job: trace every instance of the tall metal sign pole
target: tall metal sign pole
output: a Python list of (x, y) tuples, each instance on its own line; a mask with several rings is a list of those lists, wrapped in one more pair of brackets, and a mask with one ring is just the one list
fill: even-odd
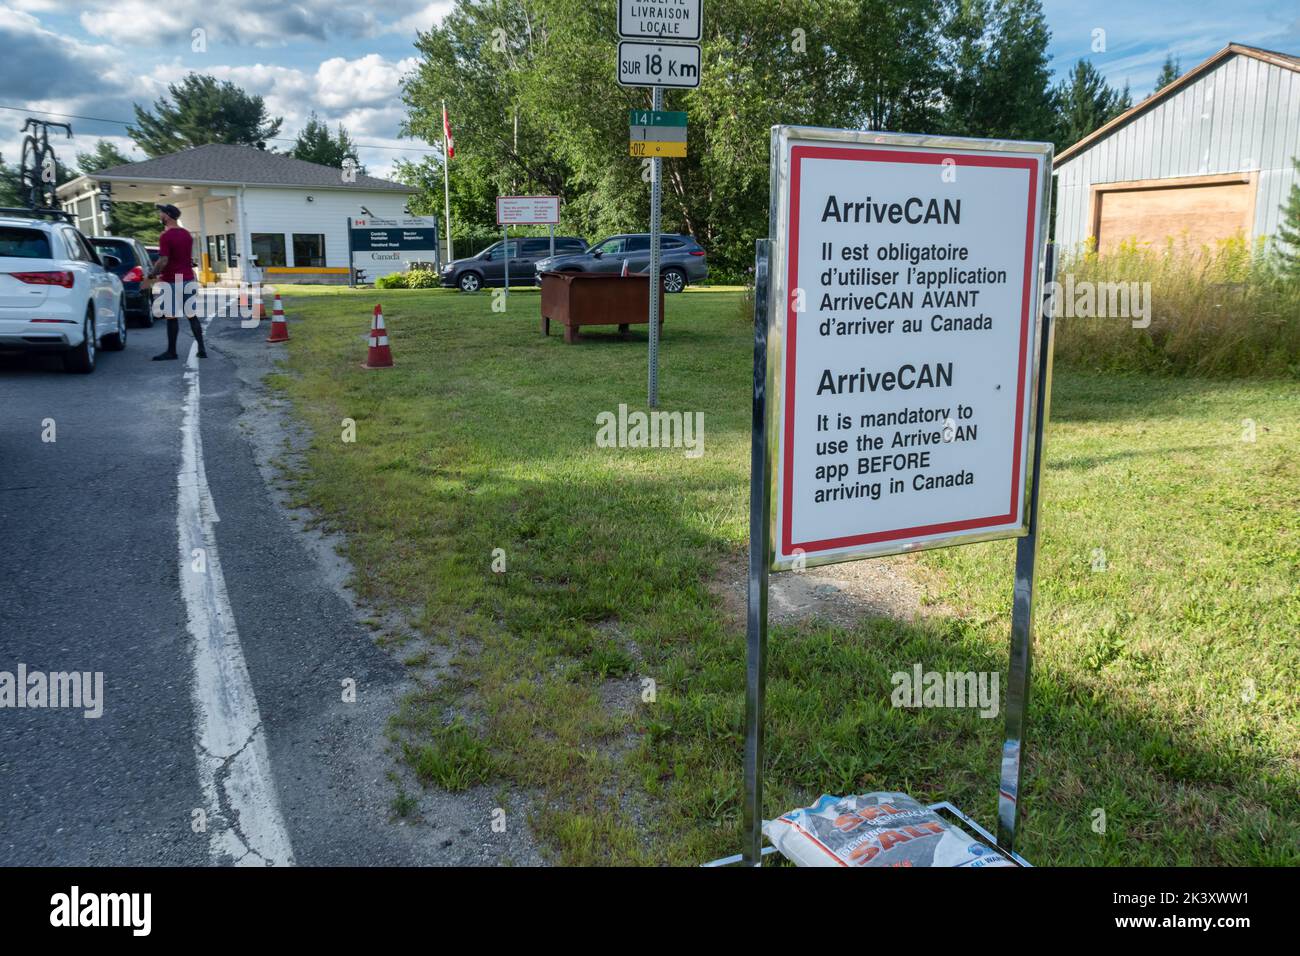
[[(658, 408), (659, 335), (660, 289), (660, 235), (662, 192), (662, 159), (656, 155), (651, 161), (651, 194), (650, 221), (651, 243), (649, 269), (649, 300), (648, 408)], [(655, 86), (652, 95), (652, 110), (656, 112), (663, 110), (663, 88)]]
[[(656, 116), (663, 111), (663, 88), (698, 88), (701, 71), (701, 50), (698, 41), (702, 34), (701, 0), (619, 0), (618, 29), (621, 40), (618, 50), (618, 83), (631, 87), (650, 87), (652, 91), (652, 110)], [(648, 406), (654, 409), (658, 406), (660, 287), (662, 179), (662, 154), (656, 151), (650, 155), (651, 173), (649, 298)]]
[(1050, 386), (1053, 323), (1042, 291), (1052, 277), (1052, 258), (1046, 247), (1052, 144), (780, 126), (772, 128), (770, 234), (756, 248), (751, 499), (741, 853), (709, 865), (762, 863), (764, 733), (768, 575), (820, 565), (976, 542), (1017, 538), (1006, 729), (1001, 753), (997, 837), (946, 800), (930, 805), (1000, 850), (1005, 862), (1027, 865), (1014, 849), (1029, 695), (1035, 562), (1039, 537), (1039, 483)]

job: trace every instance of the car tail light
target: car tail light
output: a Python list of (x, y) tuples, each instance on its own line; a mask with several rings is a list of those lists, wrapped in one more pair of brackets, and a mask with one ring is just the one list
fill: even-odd
[(692, 250), (688, 253), (693, 256), (705, 256), (706, 252), (703, 250)]
[(122, 282), (141, 282), (143, 279), (143, 273), (141, 267), (137, 265), (128, 270), (122, 277)]
[(27, 284), (44, 285), (56, 285), (66, 288), (72, 288), (74, 284), (74, 273), (67, 271), (43, 271), (39, 272), (21, 272), (9, 273), (16, 279)]

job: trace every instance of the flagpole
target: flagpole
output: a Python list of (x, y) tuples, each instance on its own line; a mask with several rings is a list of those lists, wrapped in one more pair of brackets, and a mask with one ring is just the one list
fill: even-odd
[(445, 201), (445, 213), (447, 256), (449, 262), (454, 260), (450, 211), (449, 186), (449, 156), (447, 131), (448, 123), (445, 100), (442, 102), (444, 135), (444, 179)]

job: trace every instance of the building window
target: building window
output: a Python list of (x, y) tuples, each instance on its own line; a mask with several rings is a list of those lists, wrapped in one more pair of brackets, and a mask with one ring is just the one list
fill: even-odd
[(252, 253), (257, 257), (257, 265), (262, 268), (273, 267), (283, 267), (287, 265), (285, 249), (285, 238), (283, 234), (259, 234), (255, 233), (250, 236)]
[(295, 234), (293, 236), (293, 254), (295, 267), (322, 267), (326, 266), (325, 257), (325, 238), (323, 234)]

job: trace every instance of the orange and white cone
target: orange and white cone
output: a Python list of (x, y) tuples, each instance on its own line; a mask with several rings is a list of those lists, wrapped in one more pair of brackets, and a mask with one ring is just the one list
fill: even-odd
[(289, 341), (289, 335), (286, 321), (283, 312), (280, 296), (277, 292), (274, 301), (271, 329), (271, 333), (266, 342), (275, 343)]
[(263, 288), (258, 284), (253, 294), (252, 310), (251, 317), (260, 322), (265, 316), (265, 311), (263, 301)]
[(394, 367), (382, 312), (380, 305), (375, 305), (369, 341), (367, 360), (363, 367), (371, 369)]
[(624, 259), (622, 265), (621, 273), (621, 277), (628, 277), (630, 273), (629, 272), (629, 264), (627, 259)]

